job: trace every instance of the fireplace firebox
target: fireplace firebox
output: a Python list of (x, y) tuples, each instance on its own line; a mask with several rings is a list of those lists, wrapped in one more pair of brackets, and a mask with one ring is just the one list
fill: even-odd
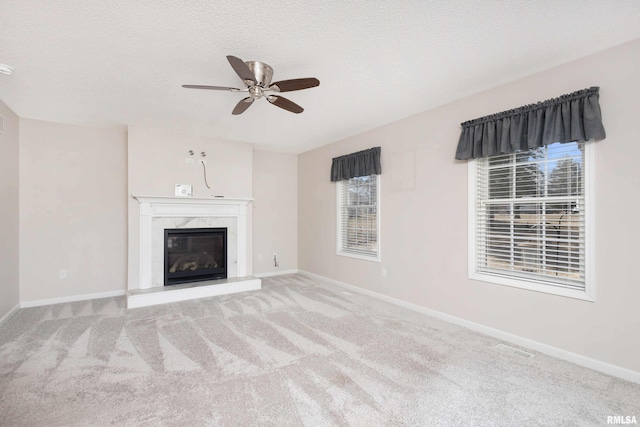
[(227, 228), (183, 228), (181, 229), (164, 229), (164, 236), (164, 280), (164, 286), (184, 283), (227, 278)]

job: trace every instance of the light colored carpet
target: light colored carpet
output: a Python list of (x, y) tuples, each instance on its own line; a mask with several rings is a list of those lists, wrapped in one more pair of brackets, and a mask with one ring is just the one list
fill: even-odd
[(532, 359), (498, 351), (495, 339), (363, 295), (344, 293), (342, 289), (295, 274), (263, 279), (263, 290), (126, 311), (122, 297), (21, 309), (0, 327), (0, 424), (4, 426), (120, 425), (321, 426), (473, 426), (574, 426), (606, 425), (608, 415), (640, 415), (640, 386), (536, 353)]

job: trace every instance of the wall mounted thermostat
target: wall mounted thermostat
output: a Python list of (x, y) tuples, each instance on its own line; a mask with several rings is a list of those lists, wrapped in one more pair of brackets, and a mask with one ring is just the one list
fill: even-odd
[(184, 197), (191, 197), (192, 195), (192, 186), (190, 185), (176, 184), (175, 187), (175, 196)]

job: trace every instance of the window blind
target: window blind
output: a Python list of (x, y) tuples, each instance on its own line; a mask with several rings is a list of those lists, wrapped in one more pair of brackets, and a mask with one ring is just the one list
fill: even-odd
[(475, 263), (477, 272), (542, 282), (555, 286), (580, 290), (585, 290), (585, 217), (584, 142), (574, 142), (563, 144), (554, 144), (527, 151), (479, 159), (476, 170), (476, 232)]
[(345, 253), (369, 257), (377, 257), (378, 251), (378, 195), (378, 180), (376, 175), (364, 176), (338, 182), (338, 251)]

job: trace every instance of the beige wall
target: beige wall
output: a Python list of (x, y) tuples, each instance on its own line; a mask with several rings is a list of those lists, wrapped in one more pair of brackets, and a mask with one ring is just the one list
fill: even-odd
[[(253, 148), (251, 144), (188, 135), (166, 130), (132, 126), (128, 131), (128, 173), (129, 263), (128, 271), (130, 288), (136, 289), (138, 280), (139, 220), (139, 203), (130, 195), (163, 196), (175, 196), (175, 184), (187, 184), (193, 186), (193, 197), (209, 197), (221, 195), (230, 198), (252, 198), (252, 190)], [(252, 275), (252, 207), (250, 203), (248, 210), (248, 246), (247, 273)], [(211, 189), (207, 188), (204, 181), (203, 168), (199, 161), (202, 151), (206, 152), (207, 181)], [(192, 158), (188, 155), (189, 149), (194, 151), (194, 163), (186, 163), (185, 158)]]
[[(126, 289), (126, 135), (125, 130), (95, 128), (60, 124), (20, 118), (20, 302), (122, 290)], [(59, 278), (59, 269), (67, 269), (67, 279)]]
[(4, 133), (0, 133), (0, 243), (0, 293), (0, 320), (19, 304), (19, 168), (19, 117), (0, 100), (0, 114), (4, 119)]
[[(299, 268), (523, 337), (636, 371), (640, 371), (640, 322), (638, 272), (640, 229), (637, 218), (640, 211), (639, 135), (640, 131), (640, 83), (636, 75), (640, 66), (640, 44), (640, 40), (517, 81), (300, 155), (298, 160), (299, 234)], [(453, 160), (462, 122), (471, 119), (553, 97), (591, 86), (601, 86), (601, 106), (608, 139), (595, 144), (595, 175), (596, 255), (595, 272), (597, 299), (595, 303), (469, 280), (467, 276), (467, 163)], [(335, 185), (329, 182), (330, 158), (378, 145), (382, 146), (382, 264), (335, 256)], [(387, 278), (381, 278), (380, 267), (387, 268)]]
[[(277, 273), (283, 271), (297, 269), (297, 222), (298, 218), (297, 209), (297, 155), (255, 150), (253, 154), (253, 179), (254, 245), (253, 254), (255, 274), (266, 273)], [(277, 252), (279, 267), (275, 267), (272, 254)]]

